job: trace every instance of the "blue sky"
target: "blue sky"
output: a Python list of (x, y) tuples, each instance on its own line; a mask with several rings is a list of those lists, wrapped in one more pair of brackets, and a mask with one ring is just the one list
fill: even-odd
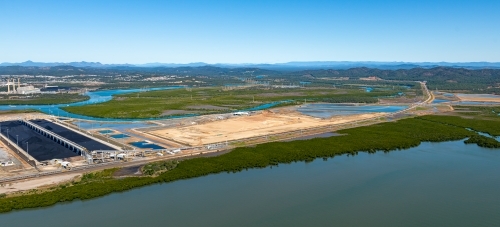
[(97, 61), (104, 63), (147, 63), (151, 62), (174, 63), (204, 62), (211, 63), (273, 63), (295, 61), (405, 61), (409, 62), (438, 61), (458, 62), (481, 61), (500, 62), (500, 0), (447, 1), (407, 0), (351, 0), (307, 1), (239, 0), (227, 1), (205, 0), (121, 1), (94, 0), (46, 1), (0, 0), (0, 62), (21, 62), (26, 60), (52, 62)]

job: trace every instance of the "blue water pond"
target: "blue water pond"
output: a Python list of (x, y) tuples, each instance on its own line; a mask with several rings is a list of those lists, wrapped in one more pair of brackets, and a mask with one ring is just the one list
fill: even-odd
[(130, 136), (126, 134), (116, 134), (114, 135), (109, 136), (116, 139), (118, 139), (129, 138)]
[(140, 141), (136, 142), (133, 142), (129, 143), (129, 144), (139, 148), (143, 148), (156, 149), (165, 149), (165, 148), (156, 144), (147, 142), (148, 141)]

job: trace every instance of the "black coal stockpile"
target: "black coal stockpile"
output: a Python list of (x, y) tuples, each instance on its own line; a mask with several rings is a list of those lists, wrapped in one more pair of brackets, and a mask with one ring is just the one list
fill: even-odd
[(115, 149), (99, 142), (83, 135), (61, 126), (49, 121), (43, 120), (31, 120), (32, 123), (36, 124), (73, 142), (85, 148), (90, 151), (97, 150), (115, 150)]
[(54, 159), (60, 159), (78, 156), (77, 154), (60, 144), (32, 130), (18, 121), (8, 121), (6, 122), (0, 122), (1, 132), (4, 136), (9, 138), (12, 143), (17, 144), (26, 151), (27, 150), (30, 155), (39, 161), (42, 161)]

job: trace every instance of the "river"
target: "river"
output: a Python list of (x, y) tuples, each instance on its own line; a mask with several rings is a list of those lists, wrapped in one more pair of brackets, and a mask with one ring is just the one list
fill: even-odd
[(136, 121), (139, 119), (124, 119), (102, 118), (98, 118), (75, 114), (64, 111), (61, 107), (72, 106), (79, 106), (95, 104), (110, 101), (113, 97), (113, 95), (132, 93), (148, 91), (163, 90), (175, 89), (182, 88), (181, 86), (172, 86), (168, 87), (149, 88), (143, 89), (123, 89), (109, 90), (93, 91), (84, 93), (89, 96), (89, 100), (67, 104), (45, 105), (0, 105), (0, 110), (14, 110), (35, 109), (50, 115), (58, 116), (63, 117), (68, 117), (78, 119), (88, 120), (111, 121)]
[(482, 148), (475, 145), (467, 145), (460, 141), (436, 143), (423, 143), (417, 147), (406, 150), (372, 154), (362, 153), (356, 156), (340, 156), (324, 161), (320, 159), (307, 163), (282, 164), (277, 167), (251, 170), (230, 174), (226, 173), (150, 186), (87, 201), (77, 201), (44, 208), (12, 212), (0, 215), (1, 226), (220, 226), (446, 226), (500, 226), (500, 156), (499, 150)]

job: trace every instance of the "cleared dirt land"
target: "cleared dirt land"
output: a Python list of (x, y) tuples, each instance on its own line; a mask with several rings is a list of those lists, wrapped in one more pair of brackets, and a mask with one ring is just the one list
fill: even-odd
[(500, 97), (499, 95), (481, 94), (456, 94), (457, 97), (462, 101), (466, 101), (485, 102), (500, 102)]
[(6, 184), (2, 187), (0, 187), (0, 194), (5, 193), (10, 193), (14, 192), (23, 191), (39, 188), (54, 186), (63, 182), (70, 181), (76, 177), (81, 175), (81, 173), (67, 173), (67, 174), (48, 176), (40, 178), (32, 179)]
[(163, 138), (179, 142), (193, 146), (198, 146), (204, 144), (218, 143), (228, 141), (253, 137), (258, 136), (262, 136), (291, 131), (330, 125), (340, 124), (385, 115), (381, 113), (375, 113), (335, 117), (328, 119), (323, 119), (306, 116), (296, 112), (286, 113), (275, 113), (268, 111), (264, 111), (260, 113), (250, 116), (233, 117), (229, 119), (214, 121), (202, 124), (198, 124), (177, 128), (169, 128), (156, 130), (147, 132), (148, 133)]

